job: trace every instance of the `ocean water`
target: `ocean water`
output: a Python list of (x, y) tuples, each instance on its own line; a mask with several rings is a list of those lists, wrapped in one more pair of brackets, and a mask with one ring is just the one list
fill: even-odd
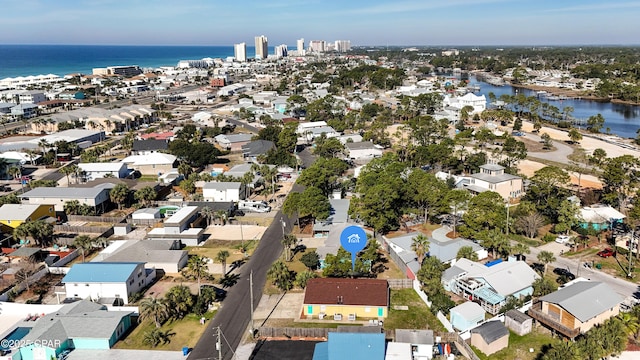
[[(81, 45), (0, 45), (0, 78), (46, 74), (54, 74), (62, 76), (72, 73), (78, 73), (91, 74), (93, 68), (123, 65), (136, 65), (143, 67), (176, 66), (179, 60), (195, 60), (205, 58), (224, 58), (235, 55), (233, 46), (103, 46)], [(253, 57), (255, 53), (255, 48), (247, 46), (247, 57)], [(270, 48), (270, 54), (274, 50)]]

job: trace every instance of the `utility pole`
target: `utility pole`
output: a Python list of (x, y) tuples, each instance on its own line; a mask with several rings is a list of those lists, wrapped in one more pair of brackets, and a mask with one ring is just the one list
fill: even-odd
[(253, 271), (251, 269), (249, 281), (250, 281), (250, 328), (252, 339), (254, 335), (254, 318), (253, 289), (253, 279), (252, 275)]
[[(635, 237), (634, 231), (635, 233), (635, 228), (632, 228), (631, 233), (631, 237), (629, 241), (629, 247), (628, 245), (629, 251), (628, 250), (629, 256), (629, 260), (628, 258), (629, 264), (628, 277), (631, 278), (632, 276), (632, 271), (633, 251), (636, 246), (635, 243)], [(635, 250), (638, 251), (638, 249)]]
[(218, 360), (222, 360), (222, 356), (221, 337), (221, 329), (218, 325), (217, 330), (217, 337), (216, 348), (218, 351)]

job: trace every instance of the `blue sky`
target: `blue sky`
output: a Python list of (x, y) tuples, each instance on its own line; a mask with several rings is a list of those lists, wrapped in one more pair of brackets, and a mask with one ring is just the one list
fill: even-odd
[(284, 44), (294, 45), (296, 39), (333, 41), (347, 38), (354, 45), (493, 45), (640, 44), (640, 1), (618, 0), (374, 0), (140, 0), (3, 0), (0, 15), (0, 44), (107, 44), (130, 45), (230, 45), (243, 41), (252, 47), (254, 36), (263, 34), (268, 37), (270, 45)]

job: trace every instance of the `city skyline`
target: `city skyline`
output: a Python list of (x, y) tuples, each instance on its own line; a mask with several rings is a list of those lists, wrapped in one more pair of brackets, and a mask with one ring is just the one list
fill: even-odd
[(639, 43), (635, 35), (640, 32), (640, 25), (636, 20), (640, 12), (640, 3), (631, 1), (602, 2), (593, 0), (567, 1), (451, 0), (425, 1), (354, 0), (347, 2), (310, 0), (296, 1), (291, 0), (232, 2), (186, 0), (178, 4), (165, 0), (155, 1), (152, 7), (145, 1), (89, 0), (60, 0), (54, 4), (43, 0), (7, 1), (0, 16), (0, 44), (173, 45), (231, 45), (243, 42), (252, 43), (255, 36), (263, 34), (274, 44), (295, 44), (298, 38), (331, 41), (350, 38), (352, 46), (417, 45), (588, 45), (612, 44), (630, 45)]

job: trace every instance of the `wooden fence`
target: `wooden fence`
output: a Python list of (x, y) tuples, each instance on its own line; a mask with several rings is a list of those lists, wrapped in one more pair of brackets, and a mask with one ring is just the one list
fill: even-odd
[(83, 226), (61, 225), (54, 225), (54, 231), (58, 232), (71, 233), (93, 233), (102, 234), (106, 233), (114, 228), (111, 226)]
[(387, 279), (390, 288), (396, 290), (402, 289), (413, 288), (413, 280), (409, 279)]
[(67, 217), (68, 221), (82, 221), (98, 223), (113, 223), (115, 224), (123, 222), (127, 217), (114, 217), (92, 216), (69, 215), (68, 215)]

